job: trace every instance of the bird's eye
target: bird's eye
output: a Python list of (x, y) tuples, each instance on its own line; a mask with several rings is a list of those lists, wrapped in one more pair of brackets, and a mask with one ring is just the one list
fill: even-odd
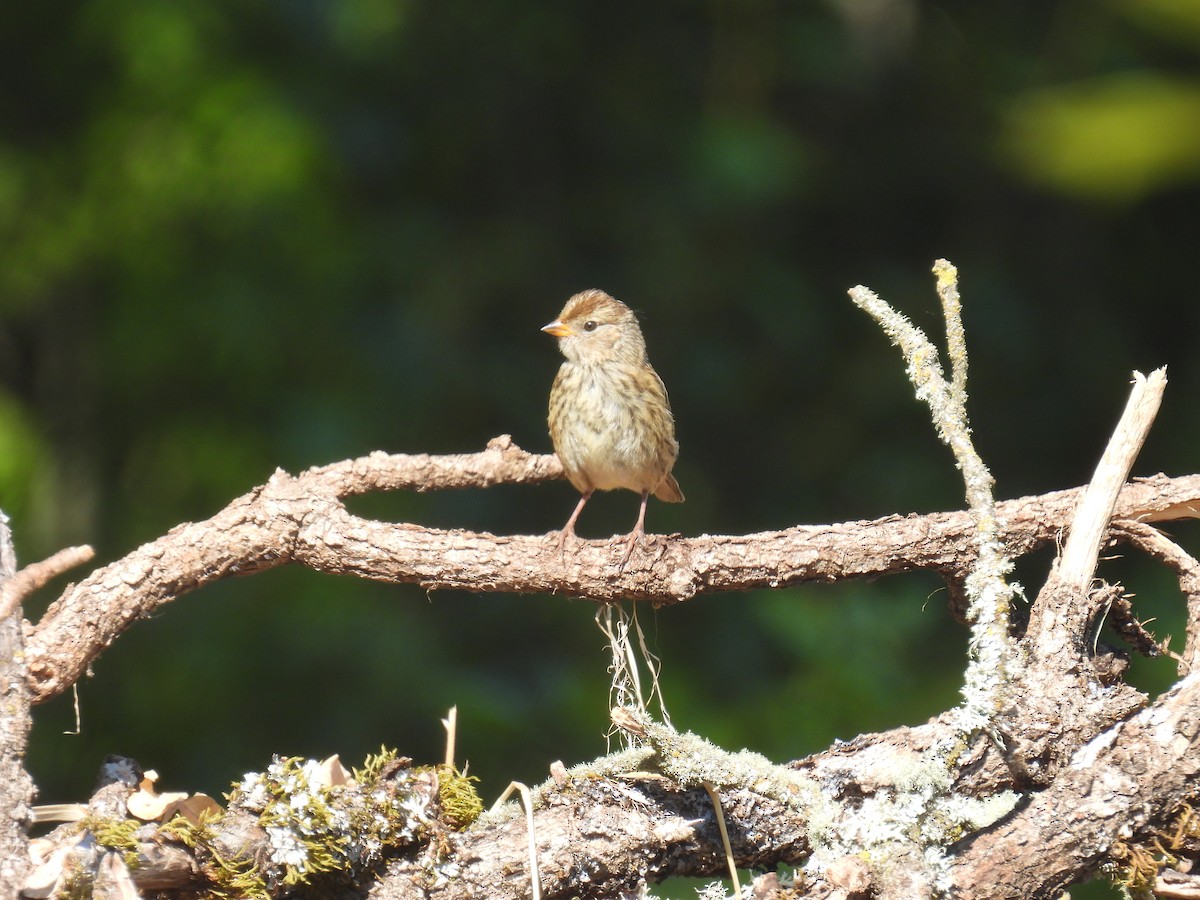
[(585, 322), (583, 327), (585, 331), (590, 332), (594, 331), (597, 327), (597, 321), (589, 320)]

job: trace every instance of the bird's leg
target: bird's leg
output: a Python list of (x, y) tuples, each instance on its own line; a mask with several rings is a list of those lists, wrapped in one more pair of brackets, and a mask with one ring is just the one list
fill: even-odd
[(641, 494), (641, 499), (638, 518), (634, 530), (628, 535), (626, 549), (620, 567), (623, 570), (629, 559), (635, 546), (645, 535), (644, 524), (648, 501), (649, 491), (644, 489)]
[(557, 549), (560, 553), (564, 552), (567, 539), (575, 537), (575, 524), (586, 503), (593, 493), (590, 490), (582, 494), (582, 495), (576, 507), (565, 525), (559, 533), (557, 544)]

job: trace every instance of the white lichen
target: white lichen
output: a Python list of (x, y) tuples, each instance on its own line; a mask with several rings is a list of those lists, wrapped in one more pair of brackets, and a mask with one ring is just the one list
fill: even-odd
[(993, 478), (973, 444), (967, 410), (967, 355), (956, 269), (945, 260), (938, 260), (933, 267), (945, 322), (951, 377), (946, 378), (936, 347), (918, 327), (867, 288), (860, 286), (849, 291), (853, 302), (873, 317), (904, 356), (907, 373), (917, 397), (928, 405), (937, 435), (950, 447), (963, 478), (966, 498), (974, 521), (974, 556), (963, 582), (971, 631), (960, 705), (953, 712), (951, 735), (918, 758), (896, 764), (889, 786), (862, 800), (860, 808), (838, 820), (836, 835), (817, 847), (806, 868), (818, 871), (850, 853), (865, 854), (873, 868), (883, 871), (894, 858), (912, 859), (916, 849), (934, 891), (944, 891), (949, 885), (949, 862), (943, 849), (964, 835), (994, 821), (1014, 806), (1019, 796), (1008, 791), (981, 800), (951, 794), (957, 759), (975, 737), (984, 732), (999, 741), (994, 721), (1007, 702), (1006, 691), (1022, 659), (1009, 631), (1012, 602), (1023, 596), (1020, 586), (1007, 580), (1014, 566), (1002, 542), (1004, 523), (997, 517)]
[(1012, 666), (1020, 662), (1009, 632), (1010, 608), (1020, 589), (1006, 580), (1014, 567), (1000, 539), (1002, 522), (997, 518), (993, 491), (994, 479), (973, 444), (966, 406), (967, 356), (956, 269), (943, 259), (933, 265), (945, 320), (952, 379), (946, 379), (937, 349), (921, 329), (867, 288), (858, 285), (849, 292), (853, 302), (873, 317), (905, 357), (906, 370), (917, 397), (928, 405), (937, 435), (950, 447), (963, 478), (967, 502), (975, 521), (976, 556), (964, 581), (971, 630), (968, 665), (962, 690), (963, 702), (956, 711), (957, 729), (964, 737), (988, 727), (1005, 703), (1004, 693)]
[(290, 867), (301, 873), (305, 872), (308, 859), (308, 853), (304, 845), (303, 840), (298, 832), (289, 827), (279, 826), (267, 826), (266, 831), (271, 849), (270, 857), (271, 861), (281, 866)]
[(387, 791), (349, 779), (330, 785), (327, 764), (312, 760), (276, 758), (264, 773), (248, 773), (230, 795), (231, 804), (256, 814), (266, 833), (270, 848), (268, 858), (279, 870), (265, 873), (270, 883), (294, 884), (306, 882), (312, 874), (337, 870), (347, 871), (379, 862), (388, 846), (402, 845), (415, 839), (431, 819), (429, 807), (437, 792), (418, 789), (412, 771), (393, 774)]

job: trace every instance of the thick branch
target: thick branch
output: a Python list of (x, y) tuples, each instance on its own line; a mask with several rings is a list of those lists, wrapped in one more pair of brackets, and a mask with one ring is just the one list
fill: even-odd
[(1151, 707), (1097, 735), (1074, 754), (1070, 766), (1060, 769), (1055, 781), (1002, 823), (971, 839), (953, 866), (954, 897), (960, 900), (1058, 897), (1064, 888), (1094, 868), (1120, 839), (1145, 835), (1147, 829), (1195, 793), (1200, 767), (1200, 672), (1185, 678)]
[[(914, 729), (905, 728), (844, 744), (794, 766), (799, 779), (775, 778), (747, 753), (729, 754), (656, 725), (670, 745), (661, 751), (623, 753), (561, 772), (536, 791), (535, 833), (540, 877), (545, 898), (615, 898), (669, 875), (722, 876), (722, 850), (710, 800), (696, 784), (698, 778), (717, 779), (738, 865), (763, 868), (800, 864), (843, 827), (840, 817), (886, 811), (875, 799), (907, 790), (920, 797), (927, 749), (951, 733), (952, 722), (945, 718)], [(948, 849), (948, 873), (954, 898), (1049, 898), (1103, 861), (1118, 840), (1144, 836), (1187, 798), (1200, 771), (1200, 676), (1190, 676), (1142, 713), (1119, 723), (1076, 752), (1054, 783), (989, 827), (967, 827), (973, 836)], [(530, 889), (525, 817), (502, 813), (487, 815), (462, 833), (442, 835), (436, 852), (437, 871), (453, 872), (453, 878), (438, 877), (422, 847), (393, 861), (370, 893), (374, 898), (528, 898)], [(147, 834), (133, 881), (161, 889), (203, 887), (199, 866), (181, 849), (159, 846)], [(212, 844), (237, 849), (238, 856), (264, 858), (266, 835), (241, 814), (215, 822)], [(903, 875), (899, 867), (883, 865), (865, 871), (871, 895), (886, 897), (926, 896), (890, 882)], [(832, 863), (806, 885), (806, 897), (845, 897), (830, 880), (837, 877), (840, 867)], [(905, 821), (897, 815), (896, 821), (859, 822), (855, 834), (865, 842), (872, 827), (884, 840)], [(966, 799), (976, 792), (957, 792), (940, 815), (972, 816)], [(821, 816), (820, 836), (809, 836), (813, 801)]]
[[(626, 779), (576, 778), (560, 789), (543, 791), (534, 819), (543, 898), (635, 896), (639, 886), (668, 876), (717, 877), (724, 875), (724, 857), (712, 803), (702, 788), (683, 790), (666, 779), (645, 776)], [(455, 858), (464, 862), (453, 879), (421, 895), (418, 889), (429, 881), (419, 862), (395, 864), (370, 894), (379, 900), (426, 896), (433, 900), (486, 897), (496, 900), (521, 900), (530, 896), (526, 827), (522, 816), (502, 822), (481, 824), (454, 838)], [(783, 804), (746, 788), (721, 791), (721, 800), (738, 867), (771, 869), (778, 865), (798, 865), (807, 854), (806, 822)]]
[[(703, 877), (723, 874), (725, 858), (711, 799), (700, 786), (685, 787), (660, 775), (619, 766), (638, 761), (626, 753), (560, 772), (555, 779), (538, 788), (534, 827), (538, 874), (544, 898), (627, 896), (642, 884), (674, 875)], [(512, 814), (512, 805), (484, 817), (464, 831), (452, 831), (440, 816), (437, 779), (420, 776), (406, 783), (420, 786), (405, 801), (423, 813), (420, 839), (398, 839), (386, 872), (373, 884), (372, 898), (397, 898), (521, 900), (532, 895), (526, 817)], [(136, 832), (138, 862), (129, 870), (133, 884), (144, 890), (205, 891), (213, 889), (212, 849), (229, 861), (257, 861), (263, 881), (277, 880), (282, 874), (269, 834), (257, 816), (238, 806), (206, 824), (203, 848), (189, 849), (153, 824), (142, 824)], [(800, 864), (808, 851), (805, 818), (785, 799), (750, 787), (731, 785), (720, 789), (720, 799), (738, 865), (767, 869)], [(82, 840), (75, 824), (51, 834), (50, 846), (74, 848), (76, 866), (92, 871), (99, 861), (94, 842)], [(94, 818), (122, 822), (131, 787), (118, 786), (115, 792), (97, 794), (88, 806)], [(337, 891), (337, 882), (314, 874), (297, 896), (363, 896), (357, 892)], [(392, 796), (381, 780), (359, 794), (362, 800), (386, 809)], [(94, 813), (102, 800), (109, 812), (102, 817)], [(59, 866), (42, 880), (58, 878)], [(297, 795), (311, 789), (297, 786)]]
[[(663, 604), (685, 601), (701, 593), (776, 587), (925, 568), (952, 572), (961, 569), (963, 547), (969, 544), (975, 528), (968, 512), (949, 512), (789, 529), (744, 536), (655, 537), (620, 570), (621, 545), (612, 541), (583, 541), (563, 559), (547, 536), (500, 536), (373, 521), (350, 515), (341, 497), (376, 489), (535, 483), (562, 476), (556, 457), (527, 454), (505, 437), (494, 439), (483, 453), (449, 457), (372, 455), (291, 476), (278, 470), (268, 483), (239, 498), (209, 520), (181, 525), (65, 590), (28, 637), (27, 655), (34, 702), (41, 702), (67, 689), (121, 632), (165, 603), (219, 579), (296, 562), (322, 572), (480, 592), (541, 592), (586, 596), (604, 602), (628, 597)], [(1005, 552), (1016, 557), (1056, 539), (1078, 502), (1078, 489), (997, 504)], [(1196, 516), (1200, 507), (1200, 474), (1172, 479), (1160, 476), (1125, 486), (1114, 516), (1148, 521)]]

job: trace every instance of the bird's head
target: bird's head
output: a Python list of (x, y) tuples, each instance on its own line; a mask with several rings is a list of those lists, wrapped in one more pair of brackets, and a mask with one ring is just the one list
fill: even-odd
[(557, 319), (540, 329), (557, 338), (562, 352), (569, 361), (583, 365), (596, 365), (612, 361), (624, 361), (634, 364), (643, 364), (646, 358), (645, 343), (635, 316), (628, 306), (601, 290), (591, 289), (576, 294), (569, 299)]

